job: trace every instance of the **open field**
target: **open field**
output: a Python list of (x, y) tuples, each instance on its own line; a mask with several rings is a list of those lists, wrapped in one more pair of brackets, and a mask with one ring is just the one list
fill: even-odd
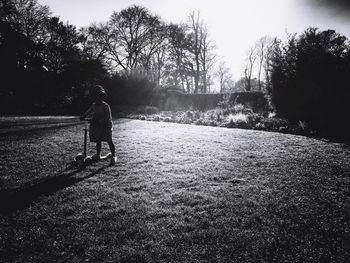
[[(350, 145), (328, 142), (294, 135), (235, 129), (120, 119), (115, 121), (114, 134), (118, 157), (117, 165), (110, 168), (106, 162), (94, 164), (81, 171), (68, 166), (74, 156), (82, 150), (83, 130), (82, 124), (52, 129), (34, 129), (23, 132), (8, 132), (0, 135), (0, 262), (7, 262), (350, 262)], [(90, 144), (90, 154), (95, 150)]]

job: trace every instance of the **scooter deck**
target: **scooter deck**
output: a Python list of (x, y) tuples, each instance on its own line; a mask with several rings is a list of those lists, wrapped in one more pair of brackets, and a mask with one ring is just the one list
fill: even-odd
[(112, 158), (112, 154), (110, 153), (106, 154), (108, 155), (101, 155), (99, 159), (94, 159), (93, 156), (87, 156), (84, 161), (85, 162), (90, 163), (94, 163), (107, 160)]
[(99, 159), (95, 159), (91, 157), (93, 156), (87, 156), (84, 160), (84, 164), (87, 165), (94, 163), (100, 162), (101, 161), (105, 161), (111, 159), (112, 159), (112, 155), (113, 154), (109, 153), (108, 154), (100, 156), (100, 158)]
[(109, 153), (108, 154), (100, 156), (100, 160), (98, 161), (102, 161), (107, 160), (112, 158), (112, 154), (110, 153)]
[(79, 166), (80, 168), (84, 168), (92, 164), (97, 163), (101, 161), (104, 161), (112, 159), (112, 155), (113, 154), (109, 153), (108, 154), (100, 156), (100, 158), (99, 159), (95, 159), (91, 157), (93, 156), (86, 156), (83, 160), (79, 161), (75, 160), (75, 164)]

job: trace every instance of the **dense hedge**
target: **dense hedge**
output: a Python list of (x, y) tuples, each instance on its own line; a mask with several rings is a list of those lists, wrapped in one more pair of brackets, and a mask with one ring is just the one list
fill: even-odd
[(184, 109), (194, 109), (203, 110), (215, 108), (220, 105), (225, 106), (240, 104), (250, 107), (256, 111), (268, 111), (268, 102), (265, 96), (262, 92), (242, 92), (226, 94), (188, 94), (177, 91), (165, 91), (159, 93), (156, 97), (155, 103), (159, 108), (167, 110)]
[(315, 28), (310, 28), (300, 35), (291, 37), (286, 44), (275, 45), (272, 62), (271, 87), (272, 101), (279, 115), (288, 119), (293, 122), (304, 121), (309, 124), (316, 130), (322, 133), (326, 136), (350, 138), (350, 129), (348, 123), (350, 92), (350, 45), (348, 39), (332, 30), (320, 31)]

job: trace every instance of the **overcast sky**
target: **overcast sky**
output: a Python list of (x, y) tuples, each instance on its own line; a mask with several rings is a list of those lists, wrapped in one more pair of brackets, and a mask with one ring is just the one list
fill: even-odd
[(300, 33), (310, 26), (315, 26), (322, 30), (329, 29), (334, 29), (350, 38), (350, 0), (231, 0), (148, 0), (39, 0), (39, 3), (48, 5), (54, 15), (78, 27), (87, 26), (93, 22), (104, 22), (108, 20), (113, 11), (118, 11), (131, 5), (140, 5), (148, 8), (153, 14), (157, 14), (167, 22), (186, 22), (190, 12), (199, 10), (202, 18), (207, 24), (212, 43), (217, 47), (216, 53), (223, 57), (227, 64), (231, 68), (235, 81), (243, 76), (244, 61), (247, 50), (256, 40), (265, 35), (276, 36), (283, 39), (287, 33)]

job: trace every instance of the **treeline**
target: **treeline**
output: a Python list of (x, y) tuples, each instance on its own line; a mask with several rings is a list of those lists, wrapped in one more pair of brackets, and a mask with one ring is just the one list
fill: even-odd
[(338, 136), (350, 138), (349, 120), (350, 104), (350, 44), (348, 39), (344, 36), (332, 30), (321, 31), (315, 28), (310, 28), (299, 35), (291, 35), (285, 43), (276, 40), (274, 44), (269, 62), (271, 68), (268, 88), (272, 97), (272, 101), (278, 114), (294, 122), (303, 121), (321, 133), (328, 136)]
[(85, 106), (88, 89), (96, 83), (102, 83), (109, 91), (114, 103), (133, 104), (145, 104), (155, 89), (161, 86), (179, 87), (185, 92), (204, 93), (209, 90), (211, 82), (209, 73), (212, 68), (214, 60), (213, 48), (208, 37), (208, 32), (198, 13), (190, 14), (188, 24), (168, 24), (145, 8), (138, 6), (132, 6), (117, 12), (113, 12), (109, 20), (104, 23), (91, 25), (87, 27), (78, 29), (68, 23), (62, 22), (59, 17), (52, 16), (48, 7), (41, 5), (35, 0), (5, 0), (0, 3), (0, 68), (2, 77), (0, 91), (1, 112), (36, 113), (75, 111)]

